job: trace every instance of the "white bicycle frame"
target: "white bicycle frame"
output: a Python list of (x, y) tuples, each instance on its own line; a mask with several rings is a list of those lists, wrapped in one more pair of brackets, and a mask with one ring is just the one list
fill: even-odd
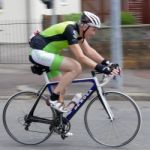
[[(113, 112), (112, 112), (110, 107), (106, 99), (105, 98), (104, 94), (103, 96), (102, 87), (105, 86), (113, 77), (114, 76), (110, 76), (104, 75), (104, 77), (101, 83), (99, 82), (97, 77), (95, 75), (93, 78), (89, 78), (93, 80), (94, 80), (95, 83), (98, 91), (98, 93), (105, 108), (107, 113), (108, 113), (108, 117), (109, 115), (111, 122), (114, 118), (114, 116)], [(46, 83), (46, 84), (50, 84), (52, 82), (50, 82), (46, 73), (47, 72), (43, 72), (44, 79)], [(80, 81), (78, 82), (82, 81), (81, 82), (84, 80), (88, 80), (88, 78), (82, 78), (84, 79), (79, 79), (72, 81), (75, 82), (73, 81), (77, 82)]]

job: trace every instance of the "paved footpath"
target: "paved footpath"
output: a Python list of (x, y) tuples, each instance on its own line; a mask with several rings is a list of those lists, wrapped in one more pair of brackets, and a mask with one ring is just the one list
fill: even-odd
[[(10, 64), (1, 64), (0, 67), (0, 97), (4, 99), (6, 99), (11, 95), (19, 90), (39, 89), (44, 82), (42, 76), (35, 75), (31, 73), (29, 64), (18, 65)], [(122, 91), (132, 96), (138, 100), (150, 100), (150, 70), (128, 70), (124, 69), (122, 74), (123, 76), (123, 87), (116, 90)], [(73, 94), (79, 90), (82, 90), (89, 86), (82, 84), (77, 85), (79, 86), (74, 86), (69, 87), (68, 92), (69, 93)], [(80, 78), (87, 77), (91, 76), (89, 72), (89, 70), (85, 70), (81, 76), (78, 77)], [(106, 87), (111, 88), (112, 88), (112, 84), (111, 84)]]

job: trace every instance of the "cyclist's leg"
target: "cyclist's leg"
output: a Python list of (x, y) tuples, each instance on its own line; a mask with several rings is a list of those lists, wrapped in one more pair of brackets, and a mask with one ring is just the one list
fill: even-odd
[[(47, 74), (50, 81), (60, 81), (62, 76), (62, 73), (61, 72), (56, 70), (57, 71), (54, 70), (52, 71), (51, 71), (48, 73)], [(65, 91), (66, 91), (64, 88), (64, 93), (61, 94), (59, 98), (59, 102), (63, 103), (64, 99)], [(56, 86), (53, 86), (53, 90), (54, 90)]]
[(59, 68), (63, 73), (64, 71), (64, 73), (61, 78), (59, 83), (56, 88), (55, 87), (54, 93), (58, 94), (62, 94), (66, 91), (65, 90), (72, 81), (74, 79), (82, 72), (82, 68), (79, 62), (78, 62), (74, 59), (68, 57), (64, 57), (64, 58)]
[(51, 96), (51, 101), (52, 99), (51, 103), (55, 109), (59, 110), (60, 111), (65, 112), (69, 111), (62, 105), (58, 105), (60, 104), (57, 105), (56, 100), (59, 100), (59, 103), (62, 104), (64, 101), (64, 97), (63, 99), (65, 91), (65, 90), (72, 81), (74, 79), (81, 73), (82, 69), (80, 63), (73, 59), (72, 58), (64, 57), (64, 58), (61, 64), (60, 65), (59, 69), (63, 72), (64, 72), (64, 73), (60, 79), (59, 83), (54, 90)]
[(81, 73), (82, 69), (80, 63), (78, 62), (74, 59), (67, 57), (65, 57), (55, 54), (40, 50), (32, 50), (31, 55), (34, 61), (45, 66), (50, 66), (51, 72), (52, 70), (51, 74), (56, 71), (61, 71), (65, 73), (59, 78), (60, 80), (59, 84), (58, 84), (54, 90), (54, 92), (57, 96), (57, 98), (55, 98), (61, 102), (63, 102), (63, 100), (62, 98), (65, 92), (65, 90), (67, 87), (72, 81), (74, 79)]
[[(39, 50), (32, 50), (32, 51), (31, 55), (34, 61), (40, 64), (45, 66), (49, 66), (52, 72), (53, 71), (61, 71), (66, 73), (62, 77), (66, 79), (68, 76), (68, 83), (66, 82), (65, 81), (64, 86), (68, 86), (66, 85), (71, 82), (75, 77), (81, 73), (82, 69), (82, 68), (79, 62), (74, 59), (67, 57), (61, 56), (57, 54), (50, 53), (45, 51)], [(53, 77), (55, 77), (54, 75)], [(61, 89), (60, 91), (62, 91)]]

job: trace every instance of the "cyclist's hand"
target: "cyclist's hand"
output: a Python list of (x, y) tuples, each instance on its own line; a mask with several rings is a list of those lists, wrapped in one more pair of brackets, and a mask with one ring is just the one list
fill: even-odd
[(108, 60), (104, 59), (101, 63), (103, 65), (108, 66), (113, 65), (111, 64), (113, 63)]
[(118, 64), (113, 64), (110, 66), (106, 66), (101, 64), (97, 64), (95, 68), (95, 70), (99, 72), (99, 73), (103, 73), (107, 75), (112, 75), (117, 76), (115, 75), (120, 75), (121, 71), (121, 70)]
[(95, 70), (99, 72), (99, 73), (103, 73), (109, 75), (110, 75), (113, 70), (113, 69), (107, 66), (101, 64), (97, 64), (95, 68)]
[(107, 66), (111, 68), (112, 72), (114, 72), (113, 75), (120, 75), (121, 73), (121, 67), (120, 69), (119, 64), (110, 62), (109, 60), (105, 60), (105, 59), (100, 63), (103, 65)]
[(35, 35), (38, 35), (40, 32), (38, 29), (32, 33)]
[(110, 67), (112, 70), (113, 75), (120, 75), (121, 73), (121, 67), (120, 69), (119, 64), (113, 64), (113, 62), (110, 66)]

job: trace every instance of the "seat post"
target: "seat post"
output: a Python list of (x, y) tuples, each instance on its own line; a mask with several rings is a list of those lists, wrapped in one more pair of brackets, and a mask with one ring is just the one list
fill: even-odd
[(43, 72), (44, 79), (46, 83), (47, 84), (51, 83), (50, 82), (47, 75), (46, 71)]

